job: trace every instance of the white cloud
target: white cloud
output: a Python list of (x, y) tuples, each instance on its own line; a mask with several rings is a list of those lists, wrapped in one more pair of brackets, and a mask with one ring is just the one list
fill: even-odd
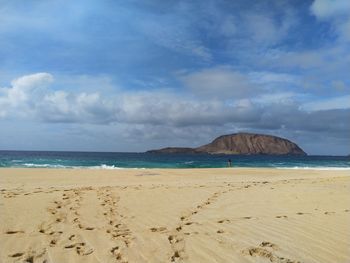
[(346, 96), (336, 97), (327, 99), (319, 100), (311, 102), (305, 103), (302, 107), (303, 110), (310, 111), (328, 110), (335, 109), (350, 109), (350, 94)]
[(163, 93), (159, 91), (157, 92), (144, 92), (129, 94), (125, 94), (120, 98), (119, 105), (121, 110), (121, 114), (119, 114), (118, 121), (126, 123), (153, 125), (167, 125), (173, 127), (179, 127), (205, 125), (216, 125), (220, 126), (235, 120), (241, 122), (252, 121), (254, 108), (249, 105), (242, 107), (242, 105), (228, 104), (220, 100), (212, 99), (204, 99), (200, 100), (192, 99), (187, 99), (174, 93)]
[[(191, 96), (191, 92), (180, 94), (170, 90), (135, 91), (119, 90), (117, 94), (102, 94), (95, 92), (71, 92), (60, 89), (51, 90), (48, 85), (54, 80), (50, 74), (44, 73), (24, 76), (13, 81), (11, 88), (2, 88), (0, 94), (0, 116), (4, 118), (30, 121), (36, 120), (45, 123), (55, 122), (59, 123), (98, 124), (106, 126), (123, 125), (131, 129), (144, 125), (149, 132), (154, 131), (154, 138), (161, 135), (162, 131), (175, 129), (180, 133), (181, 128), (188, 132), (198, 127), (220, 130), (229, 127), (233, 129), (288, 130), (304, 130), (313, 131), (319, 129), (329, 132), (336, 132), (341, 133), (350, 129), (344, 122), (344, 118), (349, 115), (348, 107), (339, 107), (340, 104), (347, 105), (348, 97), (318, 104), (300, 104), (297, 94), (285, 92), (262, 94), (248, 98), (240, 95), (246, 94), (245, 85), (240, 85), (232, 94), (231, 90), (237, 87), (231, 83), (246, 83), (246, 79), (243, 75), (228, 68), (218, 68), (220, 69), (206, 70), (186, 75), (189, 86), (200, 84), (204, 91), (213, 94), (220, 93), (231, 96), (236, 95), (236, 100), (226, 96), (215, 98), (214, 95), (200, 98)], [(13, 98), (8, 94), (13, 94), (19, 90), (25, 94), (13, 104)], [(250, 92), (256, 92), (251, 85), (246, 84)], [(328, 123), (332, 119), (333, 126)], [(312, 108), (312, 114), (308, 112)], [(319, 110), (323, 110), (322, 114)]]
[[(338, 27), (339, 32), (341, 39), (342, 40), (346, 41), (350, 41), (350, 15), (349, 18), (344, 22), (339, 24)], [(348, 12), (350, 13), (350, 9)], [(349, 2), (350, 4), (350, 1)]]
[(264, 94), (253, 100), (256, 102), (263, 105), (277, 104), (283, 104), (285, 105), (294, 104), (298, 96), (296, 93), (290, 92), (280, 92), (276, 93), (272, 93)]
[(228, 67), (218, 67), (214, 68), (211, 68), (191, 73), (183, 74), (179, 76), (180, 80), (193, 92), (198, 95), (207, 96), (217, 98), (224, 98), (228, 99), (237, 98), (248, 97), (252, 95), (252, 93), (259, 92), (257, 88), (253, 86), (249, 79), (243, 74)]
[(284, 33), (282, 29), (275, 24), (275, 22), (273, 18), (265, 15), (257, 14), (251, 14), (246, 17), (246, 25), (249, 32), (256, 43), (275, 43), (282, 36), (280, 35)]
[(318, 18), (323, 19), (325, 19), (336, 16), (343, 15), (349, 16), (350, 14), (350, 1), (348, 0), (315, 0), (312, 4), (310, 8), (312, 13)]
[(52, 107), (56, 108), (55, 109), (55, 111), (61, 112), (65, 114), (68, 114), (70, 110), (70, 104), (68, 100), (68, 93), (64, 91), (56, 91), (52, 93), (45, 95), (45, 97), (43, 99), (43, 104), (48, 106), (51, 107), (44, 110), (49, 111), (51, 110), (48, 110)]
[(7, 94), (9, 102), (13, 105), (17, 105), (29, 99), (30, 94), (37, 92), (44, 88), (53, 81), (53, 78), (51, 74), (45, 73), (35, 73), (37, 74), (27, 75), (14, 80), (11, 82), (12, 88), (8, 90)]
[(34, 94), (38, 94), (42, 93), (46, 86), (53, 82), (53, 78), (51, 74), (47, 73), (37, 73), (35, 74), (27, 75), (16, 79), (11, 82), (11, 88), (0, 88), (0, 101), (0, 116), (4, 117), (12, 110), (16, 107), (19, 111), (19, 114), (25, 114), (24, 112), (29, 110), (28, 103), (34, 103), (31, 98)]
[(260, 72), (253, 72), (249, 73), (249, 77), (253, 83), (262, 84), (270, 84), (276, 82), (286, 83), (291, 84), (299, 84), (300, 80), (298, 76), (290, 74), (284, 73), (279, 73), (264, 71)]
[(53, 82), (53, 77), (51, 74), (47, 73), (43, 72), (45, 73), (37, 73), (20, 77), (12, 81), (11, 84), (14, 88), (26, 89), (30, 89), (35, 88), (39, 86), (47, 85), (52, 82)]
[(327, 20), (331, 22), (339, 36), (339, 40), (347, 42), (350, 41), (350, 0), (315, 0), (310, 8), (311, 12), (320, 20)]
[[(348, 92), (349, 75), (350, 55), (347, 45), (337, 45), (333, 47), (324, 47), (313, 50), (309, 50), (297, 52), (286, 52), (280, 51), (273, 57), (267, 58), (263, 66), (271, 68), (272, 70), (288, 72), (297, 72), (297, 75), (286, 80), (290, 81), (285, 84), (291, 84), (297, 89), (299, 88), (299, 92), (307, 93), (308, 92), (316, 95), (320, 95), (320, 91), (325, 92), (327, 91), (332, 93), (336, 92)], [(257, 78), (258, 82), (262, 78)]]
[[(223, 125), (232, 121), (245, 122), (256, 120), (255, 109), (253, 105), (249, 103), (229, 104), (225, 102), (228, 98), (216, 99), (212, 97), (199, 99), (191, 98), (188, 92), (185, 97), (170, 90), (136, 91), (130, 93), (126, 90), (118, 90), (117, 94), (108, 96), (93, 92), (71, 92), (60, 89), (51, 90), (47, 85), (52, 81), (52, 75), (35, 74), (22, 77), (12, 82), (12, 87), (2, 89), (4, 95), (0, 95), (0, 112), (2, 117), (15, 118), (30, 120), (39, 120), (43, 122), (78, 123), (98, 123), (107, 125), (113, 123), (120, 123), (152, 125), (166, 125), (172, 127), (179, 127), (203, 125)], [(210, 74), (211, 86), (220, 81), (220, 91), (225, 95), (233, 93), (226, 89), (232, 87), (231, 82), (237, 85), (237, 81), (245, 78), (238, 73), (215, 71)], [(14, 103), (12, 97), (7, 95), (17, 93), (17, 89), (26, 91), (23, 96)], [(198, 77), (202, 76), (207, 72), (201, 72)], [(234, 92), (240, 94), (243, 90)], [(220, 77), (225, 78), (221, 83)], [(210, 80), (203, 79), (204, 83)], [(36, 91), (41, 86), (40, 92)], [(208, 85), (205, 89), (211, 89)]]
[(0, 88), (0, 117), (18, 117), (28, 119), (36, 118), (43, 121), (54, 122), (74, 122), (87, 121), (93, 122), (106, 121), (103, 115), (107, 111), (112, 111), (112, 101), (108, 102), (102, 99), (98, 93), (87, 93), (83, 92), (77, 93), (69, 92), (62, 90), (52, 90), (48, 87), (54, 80), (52, 75), (48, 73), (35, 73), (37, 74), (26, 75), (16, 79), (11, 82), (11, 88)]
[(248, 41), (252, 41), (253, 46), (259, 45), (259, 48), (267, 47), (279, 43), (285, 39), (288, 35), (289, 31), (298, 23), (298, 20), (293, 9), (287, 7), (283, 8), (283, 15), (281, 19), (277, 19), (277, 15), (272, 12), (264, 12), (266, 13), (256, 12), (248, 13), (242, 16), (241, 26), (241, 33), (244, 33), (244, 38)]

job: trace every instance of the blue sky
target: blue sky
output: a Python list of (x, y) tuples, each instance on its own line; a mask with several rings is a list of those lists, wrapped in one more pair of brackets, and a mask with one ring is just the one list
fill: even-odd
[(0, 149), (35, 150), (139, 151), (166, 146), (197, 146), (208, 142), (219, 135), (243, 131), (271, 134), (288, 138), (296, 142), (310, 154), (350, 154), (350, 0), (282, 1), (99, 1), (95, 0), (73, 1), (0, 1)]

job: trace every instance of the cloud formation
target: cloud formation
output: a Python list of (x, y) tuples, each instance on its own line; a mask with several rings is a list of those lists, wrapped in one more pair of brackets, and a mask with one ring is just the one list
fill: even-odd
[[(38, 73), (17, 78), (11, 82), (11, 87), (1, 89), (0, 104), (1, 118), (6, 119), (30, 120), (50, 123), (95, 124), (105, 126), (121, 125), (131, 133), (142, 133), (142, 138), (170, 138), (174, 132), (191, 137), (190, 132), (210, 129), (209, 134), (214, 134), (221, 126), (221, 131), (230, 130), (254, 130), (277, 133), (298, 132), (332, 133), (345, 139), (350, 131), (350, 125), (345, 120), (350, 117), (350, 105), (343, 104), (340, 108), (334, 104), (343, 101), (341, 97), (315, 104), (302, 104), (296, 95), (291, 93), (285, 94), (277, 93), (263, 96), (251, 95), (247, 98), (243, 98), (238, 94), (246, 94), (246, 86), (240, 86), (243, 90), (230, 93), (230, 89), (235, 88), (233, 83), (239, 86), (240, 82), (235, 79), (237, 73), (232, 74), (226, 71), (217, 73), (218, 69), (205, 72), (191, 73), (188, 84), (190, 89), (179, 95), (173, 90), (164, 91), (160, 90), (132, 92), (125, 90), (120, 90), (114, 95), (101, 94), (97, 92), (70, 92), (58, 89), (52, 89), (54, 78), (50, 73)], [(201, 99), (194, 96), (198, 91), (192, 89), (196, 85), (206, 85), (204, 92), (219, 90), (233, 96), (216, 98), (212, 95)], [(281, 79), (273, 74), (272, 81)], [(242, 78), (246, 81), (241, 72), (237, 80)], [(217, 89), (210, 85), (223, 85)], [(272, 78), (268, 75), (263, 81)], [(204, 79), (201, 79), (203, 73)]]

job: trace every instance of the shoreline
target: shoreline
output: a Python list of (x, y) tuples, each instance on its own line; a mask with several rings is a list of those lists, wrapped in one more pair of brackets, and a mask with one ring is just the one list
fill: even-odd
[(274, 169), (283, 170), (314, 170), (319, 171), (323, 170), (330, 171), (334, 170), (345, 171), (350, 171), (350, 167), (327, 166), (307, 167), (302, 166), (286, 167), (279, 166), (279, 167), (254, 166), (250, 167), (246, 166), (219, 167), (192, 167), (190, 168), (186, 167), (170, 168), (148, 167), (111, 167), (105, 168), (102, 166), (95, 167), (93, 166), (89, 167), (89, 166), (84, 167), (80, 166), (76, 167), (0, 167), (0, 171), (6, 169), (18, 169), (51, 170), (109, 170), (116, 170), (114, 171), (123, 170), (155, 170), (153, 169), (162, 170), (202, 170), (213, 169), (211, 170), (220, 169), (233, 169), (238, 170), (243, 169), (241, 170), (248, 169), (267, 169), (276, 170)]
[(265, 168), (240, 168), (232, 167), (230, 168), (174, 168), (170, 169), (164, 168), (126, 169), (73, 169), (41, 168), (0, 168), (0, 184), (3, 188), (9, 185), (22, 185), (23, 183), (34, 186), (37, 184), (44, 184), (50, 182), (54, 185), (74, 185), (76, 186), (94, 184), (99, 185), (106, 185), (106, 181), (114, 186), (121, 182), (126, 184), (130, 183), (135, 184), (148, 181), (143, 178), (150, 178), (153, 184), (158, 180), (170, 183), (176, 182), (178, 178), (184, 178), (198, 181), (212, 179), (223, 181), (243, 182), (251, 180), (269, 180), (273, 181), (278, 180), (308, 179), (319, 178), (350, 177), (350, 170), (328, 170), (306, 169), (287, 169)]

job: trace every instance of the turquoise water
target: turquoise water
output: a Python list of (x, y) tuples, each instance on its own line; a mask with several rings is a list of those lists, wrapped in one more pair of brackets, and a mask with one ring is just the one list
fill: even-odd
[(268, 167), (272, 168), (319, 169), (350, 169), (350, 158), (342, 156), (278, 156), (254, 155), (250, 156), (240, 155), (219, 155), (197, 154), (162, 154), (140, 153), (115, 153), (93, 152), (55, 152), (33, 151), (0, 151), (0, 167), (50, 168), (76, 168), (99, 169), (143, 168), (218, 168), (227, 166), (227, 160), (231, 159), (234, 167)]

